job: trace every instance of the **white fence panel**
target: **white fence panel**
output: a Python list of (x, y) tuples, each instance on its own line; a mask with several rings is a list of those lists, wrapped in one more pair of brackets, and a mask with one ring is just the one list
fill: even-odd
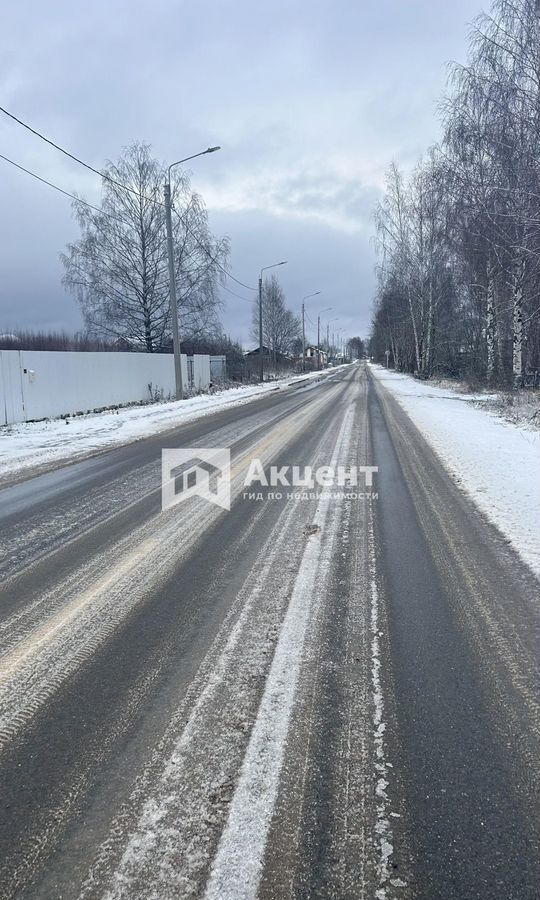
[(14, 350), (6, 351), (0, 349), (0, 424), (10, 424), (15, 422), (24, 421), (25, 417), (22, 375), (22, 368), (20, 362), (20, 351)]
[(198, 354), (193, 356), (193, 380), (192, 389), (195, 391), (206, 391), (209, 387), (211, 378), (210, 375), (210, 355)]
[(42, 351), (21, 351), (22, 379), (26, 420), (56, 416), (68, 413), (83, 412), (102, 407), (150, 399), (157, 393), (163, 392), (164, 397), (174, 393), (174, 368), (172, 356), (168, 354), (154, 354)]
[(227, 372), (226, 365), (226, 356), (224, 355), (210, 356), (210, 374), (212, 383), (225, 380)]
[[(171, 354), (152, 354), (121, 352), (83, 352), (9, 350), (0, 352), (0, 424), (8, 424), (82, 412), (140, 401), (174, 398), (175, 392), (174, 358)], [(206, 355), (194, 355), (192, 364), (193, 384), (189, 384), (186, 354), (182, 354), (182, 373), (184, 386), (199, 391), (208, 389), (210, 382), (210, 358)]]

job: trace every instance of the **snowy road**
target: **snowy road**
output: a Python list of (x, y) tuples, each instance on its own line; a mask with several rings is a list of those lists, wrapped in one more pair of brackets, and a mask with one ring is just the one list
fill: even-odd
[[(397, 402), (359, 365), (314, 383), (275, 393), (0, 491), (1, 652), (0, 663), (0, 897), (57, 900), (343, 898), (354, 900), (535, 898), (540, 881), (539, 838), (540, 728), (538, 583), (511, 546), (460, 491)], [(197, 498), (160, 512), (161, 447), (230, 447), (233, 503), (230, 513)], [(256, 501), (242, 487), (252, 457), (266, 466), (378, 466), (373, 497), (309, 495), (292, 500), (262, 486)]]

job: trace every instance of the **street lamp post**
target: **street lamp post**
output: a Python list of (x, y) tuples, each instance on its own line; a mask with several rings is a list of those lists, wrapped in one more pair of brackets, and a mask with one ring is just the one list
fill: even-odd
[(177, 400), (183, 399), (183, 384), (181, 362), (181, 355), (176, 288), (173, 239), (172, 222), (171, 187), (171, 170), (176, 166), (203, 155), (210, 154), (222, 148), (216, 146), (173, 163), (168, 168), (167, 180), (164, 185), (164, 199), (166, 224), (169, 279), (169, 292), (173, 347), (175, 375), (175, 391)]
[(318, 295), (322, 292), (318, 291), (314, 293), (306, 296), (302, 300), (302, 372), (306, 371), (305, 370), (305, 300)]
[(339, 330), (340, 337), (339, 335), (340, 353), (341, 362), (344, 363), (345, 361), (345, 331), (342, 327)]
[(327, 351), (330, 356), (330, 352), (329, 331), (329, 324), (331, 323), (339, 320), (339, 316), (334, 318), (328, 321), (327, 326), (327, 339), (326, 337)]
[(258, 285), (259, 291), (259, 359), (259, 378), (260, 382), (264, 382), (264, 370), (263, 347), (263, 307), (262, 298), (263, 276), (263, 272), (269, 269), (283, 265), (287, 263), (287, 261), (282, 261), (278, 263), (261, 268)]
[(320, 365), (320, 317), (323, 312), (330, 311), (333, 307), (329, 307), (322, 310), (318, 313), (317, 324), (317, 370), (320, 370), (321, 366)]
[(338, 328), (336, 332), (337, 335), (338, 353), (342, 363), (343, 361), (343, 328)]

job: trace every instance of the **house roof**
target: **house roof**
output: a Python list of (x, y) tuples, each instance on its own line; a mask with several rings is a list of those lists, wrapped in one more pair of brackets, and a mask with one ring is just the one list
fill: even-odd
[[(250, 356), (259, 354), (259, 345), (253, 349), (244, 352), (244, 356)], [(290, 355), (279, 351), (278, 350), (276, 354), (279, 359), (291, 359)], [(262, 348), (264, 354), (270, 354), (274, 355), (274, 352), (267, 347), (263, 343)]]

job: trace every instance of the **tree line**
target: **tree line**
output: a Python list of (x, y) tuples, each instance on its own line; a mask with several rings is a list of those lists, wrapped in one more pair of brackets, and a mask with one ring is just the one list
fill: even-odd
[[(144, 346), (139, 343), (131, 344), (123, 339), (105, 340), (92, 337), (82, 332), (71, 334), (65, 331), (20, 329), (0, 334), (0, 350), (21, 350), (95, 352), (146, 352)], [(216, 336), (212, 335), (186, 338), (182, 343), (182, 352), (190, 356), (195, 354), (222, 355), (226, 357), (227, 376), (232, 380), (245, 380), (249, 375), (242, 348), (238, 342), (222, 333)], [(172, 343), (169, 339), (161, 348), (163, 352), (172, 352)]]
[(48, 331), (27, 329), (17, 329), (13, 331), (0, 334), (0, 350), (13, 350), (68, 351), (89, 352), (112, 351), (122, 349), (114, 342), (91, 337), (84, 333), (71, 334), (63, 330), (59, 331), (53, 329)]
[(388, 171), (384, 195), (375, 212), (378, 286), (371, 339), (371, 354), (382, 363), (387, 351), (394, 368), (427, 377), (437, 373), (488, 383), (523, 384), (525, 377), (540, 368), (540, 0), (494, 0), (489, 13), (483, 13), (473, 22), (467, 63), (451, 65), (448, 96), (441, 102), (443, 137), (407, 178), (394, 163)]

